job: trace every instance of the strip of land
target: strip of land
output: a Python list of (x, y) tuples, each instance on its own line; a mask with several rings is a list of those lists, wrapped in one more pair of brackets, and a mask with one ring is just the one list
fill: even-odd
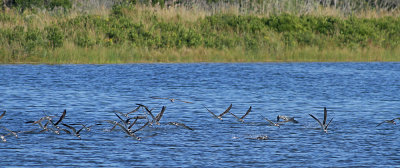
[(211, 12), (196, 8), (178, 7), (165, 7), (126, 3), (89, 12), (66, 11), (60, 12), (41, 10), (26, 10), (22, 12), (16, 9), (4, 10), (0, 13), (0, 64), (103, 64), (126, 63), (159, 63), (224, 62), (343, 62), (400, 61), (400, 18), (397, 11), (385, 12), (367, 11), (359, 14), (345, 15), (328, 7), (321, 9), (330, 12), (292, 13), (288, 12), (276, 13), (259, 13), (243, 12), (230, 8)]

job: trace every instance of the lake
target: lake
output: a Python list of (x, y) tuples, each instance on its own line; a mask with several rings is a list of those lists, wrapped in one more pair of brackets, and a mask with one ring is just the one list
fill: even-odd
[[(0, 65), (0, 112), (6, 111), (5, 115), (0, 121), (0, 126), (15, 131), (35, 130), (28, 133), (19, 133), (17, 138), (10, 135), (5, 137), (8, 142), (0, 142), (1, 167), (27, 166), (62, 167), (353, 167), (357, 166), (392, 167), (400, 165), (400, 126), (388, 123), (377, 126), (382, 121), (400, 117), (400, 63), (223, 63), (199, 63), (197, 64), (134, 64), (112, 65)], [(135, 133), (141, 137), (140, 141), (130, 137), (118, 127), (112, 129), (113, 125), (104, 120), (120, 121), (113, 111), (128, 112), (137, 107), (137, 102), (153, 109), (155, 116), (165, 105), (166, 109), (159, 125), (153, 124)], [(25, 122), (39, 119), (46, 115), (55, 116), (54, 120), (58, 120), (65, 108), (67, 112), (62, 122), (80, 129), (79, 124), (93, 125), (90, 131), (84, 130), (80, 131), (81, 138), (63, 132), (56, 134), (50, 131), (40, 132), (40, 126)], [(218, 114), (222, 113), (232, 103), (231, 113), (241, 117), (251, 105), (252, 110), (242, 124), (228, 113), (224, 115), (222, 121), (213, 117), (203, 106)], [(299, 123), (283, 123), (280, 127), (270, 126), (263, 116), (275, 122), (278, 114), (294, 117)], [(324, 112), (323, 107), (327, 107), (328, 119), (333, 119), (326, 134), (321, 130), (319, 124), (308, 114), (312, 114), (322, 121)], [(172, 125), (168, 125), (169, 121), (183, 123), (194, 130)], [(164, 99), (152, 99), (153, 96), (163, 98), (174, 98), (179, 99), (174, 102)], [(135, 128), (145, 124), (145, 120), (138, 120)], [(0, 129), (0, 135), (8, 134), (8, 130)], [(268, 140), (256, 139), (268, 135)], [(178, 100), (188, 101), (193, 103), (185, 103)], [(141, 109), (137, 113), (144, 114)]]

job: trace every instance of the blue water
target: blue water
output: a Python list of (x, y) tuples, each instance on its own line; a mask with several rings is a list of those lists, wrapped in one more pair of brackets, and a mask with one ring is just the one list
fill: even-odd
[[(7, 110), (6, 114), (0, 121), (0, 126), (16, 131), (39, 130), (39, 127), (25, 122), (39, 119), (46, 114), (59, 117), (65, 108), (67, 113), (64, 123), (71, 124), (81, 123), (90, 125), (99, 124), (92, 127), (91, 131), (81, 130), (81, 139), (63, 132), (59, 135), (49, 132), (18, 133), (18, 137), (6, 136), (7, 142), (0, 142), (0, 166), (91, 167), (298, 167), (347, 167), (352, 166), (394, 167), (400, 165), (400, 126), (386, 123), (376, 127), (378, 123), (400, 116), (400, 63), (266, 63), (244, 64), (201, 64), (139, 64), (117, 65), (0, 65), (0, 112)], [(158, 113), (163, 105), (167, 107), (160, 124), (145, 128), (135, 133), (143, 139), (139, 141), (127, 136), (120, 128), (110, 131), (112, 125), (103, 120), (118, 120), (113, 111), (127, 112), (136, 108), (136, 103), (145, 104)], [(223, 122), (213, 117), (202, 105), (218, 114), (224, 111), (232, 103), (231, 112), (239, 116), (243, 115), (249, 107), (254, 108), (241, 124), (230, 114), (223, 116)], [(269, 125), (260, 115), (275, 121), (277, 115), (293, 116), (299, 123), (287, 123), (278, 128)], [(328, 108), (328, 119), (334, 118), (326, 134), (320, 130), (320, 125), (307, 114), (311, 113), (322, 120), (324, 107)], [(193, 104), (151, 98), (151, 96), (175, 98), (193, 102)], [(195, 130), (193, 131), (166, 124), (173, 121), (183, 123)], [(259, 136), (268, 136), (269, 140), (255, 140)], [(6, 130), (0, 128), (0, 135), (8, 134)], [(143, 125), (145, 121), (139, 121), (138, 125)]]

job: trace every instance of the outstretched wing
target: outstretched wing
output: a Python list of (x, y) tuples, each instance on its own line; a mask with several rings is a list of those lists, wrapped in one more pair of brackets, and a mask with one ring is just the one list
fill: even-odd
[(377, 127), (386, 122), (387, 121), (384, 121), (380, 123), (375, 127)]
[(144, 107), (148, 114), (150, 114), (150, 115), (152, 118), (154, 122), (156, 119), (156, 118), (152, 113), (151, 111), (153, 110), (149, 110), (147, 106), (144, 106)]
[(150, 122), (146, 122), (143, 126), (131, 132), (134, 133), (146, 127), (149, 123)]
[(59, 120), (54, 124), (55, 126), (59, 124), (65, 117), (66, 115), (66, 110), (65, 108), (62, 115), (61, 115)]
[(329, 125), (333, 119), (333, 117), (326, 126), (325, 129), (326, 130), (327, 130)]
[(76, 129), (73, 127), (67, 124), (63, 124), (65, 123), (61, 124), (67, 127), (72, 130), (74, 134), (77, 134)]
[(324, 128), (324, 127), (320, 121), (318, 120), (320, 119), (318, 119), (311, 114), (308, 114), (313, 118), (319, 123), (322, 128), (323, 130)]
[(250, 106), (246, 113), (239, 119), (244, 119), (251, 111), (252, 107)]
[(218, 118), (218, 116), (217, 116), (205, 106), (203, 104), (203, 107), (207, 109), (208, 112), (212, 114), (215, 118)]
[(325, 106), (324, 108), (324, 114), (323, 125), (325, 126), (326, 125), (327, 115), (327, 110)]
[(108, 122), (114, 125), (116, 125), (120, 127), (124, 132), (130, 136), (134, 136), (130, 131), (123, 126), (117, 122), (116, 121), (106, 120), (106, 122)]
[(127, 124), (126, 121), (121, 118), (117, 113), (114, 113), (124, 124), (126, 128)]
[(241, 121), (241, 119), (234, 114), (230, 112), (228, 112), (238, 120)]
[(171, 99), (169, 98), (164, 98), (151, 96), (150, 98), (157, 99)]
[(128, 115), (135, 112), (139, 110), (141, 106), (137, 106), (135, 109), (130, 112), (129, 112), (125, 115)]
[(230, 104), (230, 105), (224, 112), (219, 115), (219, 117), (221, 117), (227, 113), (229, 112), (232, 107), (232, 104)]
[(167, 109), (165, 108), (167, 107), (163, 106), (159, 114), (154, 118), (156, 118), (155, 122), (156, 120), (156, 124), (159, 124), (159, 122), (164, 113), (164, 111)]
[(185, 101), (178, 99), (174, 99), (177, 101), (179, 101), (185, 103), (193, 104), (193, 102)]
[(6, 111), (4, 111), (0, 116), (0, 120), (6, 113)]
[(266, 118), (263, 118), (271, 124), (271, 125), (275, 125), (275, 123), (270, 120)]

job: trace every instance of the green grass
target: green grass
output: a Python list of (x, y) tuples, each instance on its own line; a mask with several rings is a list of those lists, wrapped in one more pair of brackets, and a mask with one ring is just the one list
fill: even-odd
[(286, 13), (277, 15), (268, 15), (264, 16), (231, 12), (209, 13), (202, 11), (193, 12), (182, 8), (165, 9), (136, 5), (122, 5), (101, 13), (81, 14), (72, 12), (64, 14), (46, 13), (35, 13), (31, 11), (26, 11), (22, 14), (13, 10), (0, 12), (0, 64), (32, 63), (61, 64), (89, 64), (175, 62), (343, 62), (400, 61), (400, 17), (387, 15), (370, 17), (363, 15), (355, 15), (351, 16), (316, 14), (299, 15)]

